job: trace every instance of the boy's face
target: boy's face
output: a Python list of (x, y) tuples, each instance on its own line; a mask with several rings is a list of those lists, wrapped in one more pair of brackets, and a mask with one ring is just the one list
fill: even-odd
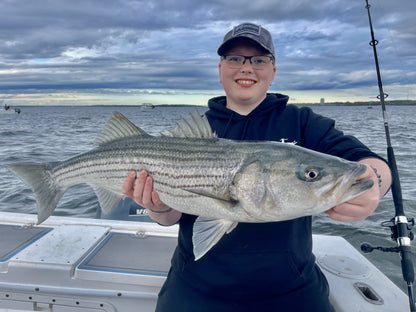
[[(219, 63), (219, 77), (225, 91), (227, 99), (227, 107), (236, 111), (239, 112), (238, 108), (241, 108), (244, 113), (244, 108), (251, 108), (250, 111), (253, 109), (265, 99), (267, 91), (273, 81), (276, 70), (276, 68), (273, 63), (269, 63), (264, 69), (253, 69), (248, 58), (240, 69), (230, 68), (224, 60)], [(241, 55), (245, 56), (270, 55), (256, 44), (250, 40), (245, 40), (243, 39), (238, 41), (227, 51), (226, 55)]]

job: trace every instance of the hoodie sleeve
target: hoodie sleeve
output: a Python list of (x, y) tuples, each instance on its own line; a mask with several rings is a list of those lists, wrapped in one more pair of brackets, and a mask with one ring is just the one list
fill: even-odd
[(336, 129), (334, 120), (320, 115), (313, 112), (310, 108), (305, 107), (300, 109), (300, 115), (302, 136), (303, 140), (302, 144), (304, 147), (353, 161), (357, 161), (365, 158), (374, 157), (384, 160), (383, 158), (374, 153), (366, 146), (354, 136), (346, 135), (341, 131)]

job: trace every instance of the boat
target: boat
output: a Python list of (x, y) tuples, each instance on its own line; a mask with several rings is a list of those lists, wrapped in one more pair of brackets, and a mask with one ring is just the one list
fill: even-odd
[[(1, 108), (0, 111), (1, 114), (19, 114), (21, 113), (21, 109), (19, 108), (13, 108), (5, 103), (4, 104)], [(4, 102), (3, 100), (2, 103)]]
[(142, 103), (140, 106), (141, 111), (151, 110), (155, 108), (155, 105), (151, 103)]
[[(37, 216), (30, 214), (2, 212), (0, 218), (0, 312), (25, 311), (101, 311), (109, 312), (154, 311), (158, 293), (166, 278), (170, 265), (170, 259), (177, 242), (178, 226), (164, 227), (152, 222), (113, 220), (52, 216), (40, 225), (36, 225)], [(357, 250), (343, 238), (338, 236), (313, 235), (313, 250), (318, 264), (327, 278), (330, 288), (330, 300), (337, 312), (372, 311), (400, 312), (408, 310), (408, 296), (401, 290)]]
[[(0, 312), (49, 311), (103, 311), (107, 312), (154, 311), (158, 293), (166, 278), (170, 265), (170, 259), (177, 242), (178, 226), (164, 227), (152, 222), (51, 216), (38, 226), (36, 215), (19, 213), (1, 212), (0, 220)], [(313, 252), (316, 257), (316, 263), (321, 269), (329, 283), (331, 302), (337, 312), (399, 312), (408, 311), (410, 298), (357, 250), (342, 237), (313, 234)], [(398, 238), (409, 238), (405, 235)], [(384, 99), (382, 91), (380, 99)]]

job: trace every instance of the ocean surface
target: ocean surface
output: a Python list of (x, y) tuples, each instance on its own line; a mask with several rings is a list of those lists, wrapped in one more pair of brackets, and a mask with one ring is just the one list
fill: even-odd
[[(173, 127), (180, 116), (187, 116), (196, 107), (188, 106), (165, 106), (143, 111), (137, 107), (90, 107), (74, 106), (72, 107), (22, 107), (22, 114), (0, 114), (0, 211), (31, 213), (36, 213), (35, 201), (32, 192), (19, 179), (6, 169), (7, 164), (25, 162), (48, 162), (66, 159), (92, 149), (94, 140), (114, 110), (124, 114), (137, 125), (149, 133), (155, 135), (162, 131)], [(395, 153), (399, 171), (405, 210), (408, 217), (414, 217), (416, 212), (416, 189), (414, 181), (416, 166), (416, 106), (387, 106), (387, 113), (392, 143)], [(390, 191), (381, 201), (375, 213), (363, 222), (343, 223), (330, 220), (325, 213), (314, 217), (314, 233), (339, 235), (345, 238), (357, 249), (364, 241), (374, 245), (392, 247), (396, 244), (390, 240), (390, 229), (379, 226), (381, 222), (391, 219), (394, 215), (394, 205)], [(386, 142), (381, 107), (376, 105), (371, 109), (364, 106), (314, 106), (313, 111), (335, 119), (337, 128), (355, 136), (380, 155), (386, 158)], [(79, 185), (70, 189), (61, 200), (53, 215), (85, 217), (95, 217), (98, 204), (92, 189), (86, 185)], [(401, 276), (400, 259), (398, 254), (375, 251), (365, 256), (372, 262), (406, 293), (406, 286)], [(204, 113), (207, 107), (197, 107), (200, 113)]]

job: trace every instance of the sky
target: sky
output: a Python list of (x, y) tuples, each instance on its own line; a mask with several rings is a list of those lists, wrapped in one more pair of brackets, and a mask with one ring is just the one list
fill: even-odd
[[(314, 103), (325, 97), (325, 102), (338, 101), (376, 101), (378, 90), (373, 51), (369, 43), (371, 39), (365, 0), (206, 0), (202, 1), (188, 0), (69, 0), (1, 0), (0, 5), (0, 100), (11, 105), (136, 105), (146, 102), (157, 104), (188, 104), (205, 105), (208, 98), (224, 94), (218, 78), (218, 56), (216, 52), (226, 32), (242, 22), (253, 22), (267, 28), (272, 34), (277, 56), (277, 73), (270, 91), (288, 94), (292, 103)], [(377, 46), (384, 88), (390, 100), (416, 99), (416, 0), (369, 0), (375, 36), (379, 42)]]

